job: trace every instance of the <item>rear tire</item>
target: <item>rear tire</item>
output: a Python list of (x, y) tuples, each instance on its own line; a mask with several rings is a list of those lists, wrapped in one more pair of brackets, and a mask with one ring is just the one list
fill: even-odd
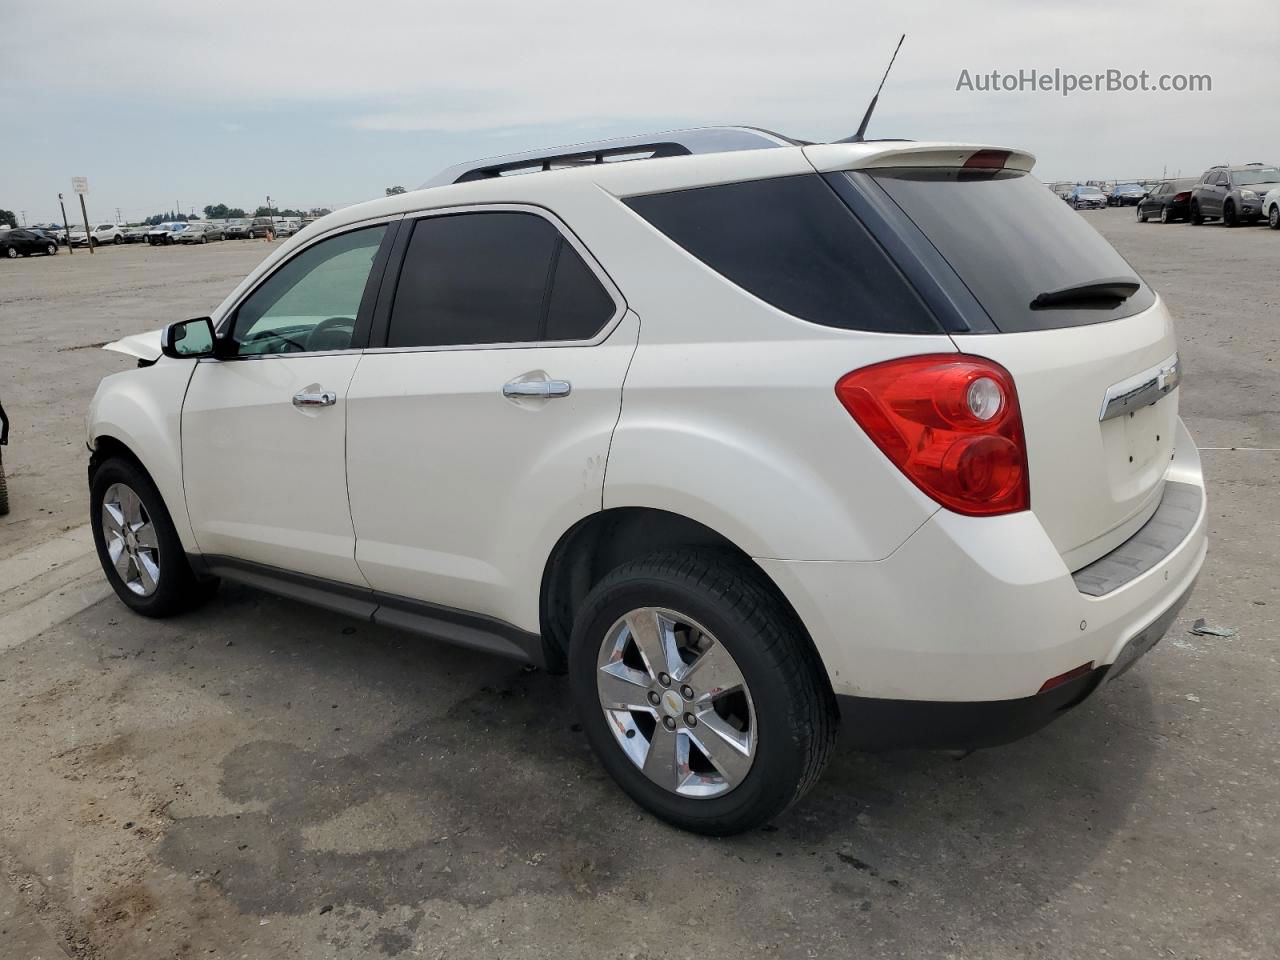
[[(777, 817), (804, 795), (824, 769), (836, 734), (838, 710), (819, 658), (796, 618), (752, 566), (729, 554), (690, 550), (657, 554), (616, 568), (590, 591), (575, 619), (569, 654), (570, 680), (578, 716), (592, 748), (608, 773), (635, 802), (660, 818), (692, 832), (721, 837), (751, 829)], [(668, 624), (669, 647), (654, 641), (645, 648), (657, 651), (658, 663), (640, 651), (629, 624)], [(610, 700), (637, 706), (607, 711), (601, 702), (620, 686), (625, 700)]]
[(135, 462), (115, 456), (100, 464), (90, 481), (90, 520), (98, 555), (106, 577), (120, 599), (134, 612), (150, 617), (166, 617), (189, 610), (208, 600), (217, 589), (217, 580), (199, 580), (192, 571), (166, 505), (149, 476)]
[(1159, 219), (1162, 224), (1167, 224), (1172, 222), (1168, 206), (1164, 205), (1161, 210)]
[(1280, 202), (1272, 205), (1268, 215), (1268, 226), (1273, 230), (1280, 230)]
[(0, 457), (0, 516), (8, 515), (9, 511), (7, 484), (3, 464), (2, 457)]
[(17, 249), (14, 247), (10, 246), (5, 249), (5, 256), (9, 259), (16, 259), (19, 255)]
[(1136, 218), (1139, 223), (1143, 223), (1147, 222), (1147, 215), (1143, 210), (1141, 204), (1140, 204), (1135, 207)]

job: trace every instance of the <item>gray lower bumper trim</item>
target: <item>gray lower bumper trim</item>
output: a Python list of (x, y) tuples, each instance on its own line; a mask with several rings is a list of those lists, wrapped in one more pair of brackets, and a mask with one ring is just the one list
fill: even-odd
[(1080, 592), (1092, 596), (1106, 595), (1158, 565), (1183, 541), (1195, 526), (1201, 511), (1203, 493), (1200, 487), (1182, 482), (1167, 482), (1160, 505), (1147, 523), (1131, 537), (1111, 552), (1073, 573), (1073, 578)]

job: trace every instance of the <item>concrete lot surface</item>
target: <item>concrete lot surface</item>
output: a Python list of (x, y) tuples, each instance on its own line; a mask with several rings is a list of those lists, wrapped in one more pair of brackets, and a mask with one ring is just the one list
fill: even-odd
[[(99, 378), (129, 361), (93, 348), (104, 341), (208, 311), (269, 248), (237, 241), (190, 249), (129, 247), (0, 264), (0, 392), (15, 426), (4, 455), (14, 513), (0, 520), (0, 919), (0, 957), (166, 958), (544, 957), (577, 958), (1175, 958), (1209, 960), (1280, 957), (1280, 664), (1278, 657), (1280, 475), (1280, 232), (1135, 223), (1130, 209), (1084, 213), (1161, 292), (1178, 318), (1186, 375), (1181, 410), (1203, 451), (1211, 498), (1211, 552), (1195, 594), (1166, 639), (1133, 670), (1045, 731), (1013, 746), (966, 755), (841, 753), (803, 804), (772, 826), (730, 841), (685, 836), (640, 813), (605, 777), (575, 727), (563, 680), (228, 585), (199, 613), (159, 623), (132, 616), (106, 589), (86, 538), (83, 414)], [(1198, 617), (1237, 631), (1231, 638), (1191, 634)]]

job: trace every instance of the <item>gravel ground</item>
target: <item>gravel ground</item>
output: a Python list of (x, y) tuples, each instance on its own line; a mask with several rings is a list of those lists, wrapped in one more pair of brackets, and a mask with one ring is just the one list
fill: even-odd
[[(228, 585), (199, 613), (163, 623), (133, 617), (105, 590), (85, 547), (84, 411), (99, 378), (129, 361), (93, 348), (103, 341), (208, 311), (269, 248), (263, 243), (231, 242), (190, 249), (128, 247), (0, 265), (0, 392), (15, 426), (5, 456), (14, 513), (0, 520), (0, 728), (0, 957), (158, 958), (543, 957), (1047, 958), (1123, 956), (1223, 960), (1280, 956), (1280, 732), (1276, 557), (1280, 522), (1280, 373), (1276, 370), (1280, 232), (1135, 223), (1129, 209), (1084, 213), (1164, 295), (1178, 318), (1186, 376), (1181, 407), (1204, 458), (1211, 496), (1211, 551), (1196, 593), (1165, 641), (1123, 678), (1043, 732), (1015, 745), (962, 757), (914, 751), (875, 756), (841, 752), (811, 796), (775, 826), (728, 841), (687, 837), (642, 815), (604, 777), (575, 728), (562, 680)], [(1229, 639), (1190, 634), (1197, 616), (1238, 631)]]

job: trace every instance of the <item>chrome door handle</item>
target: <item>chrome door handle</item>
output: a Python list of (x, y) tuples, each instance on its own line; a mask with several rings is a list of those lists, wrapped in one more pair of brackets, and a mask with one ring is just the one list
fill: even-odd
[(568, 397), (571, 392), (571, 382), (563, 380), (537, 380), (533, 381), (512, 381), (505, 384), (502, 391), (505, 398), (533, 398), (546, 399)]
[(292, 397), (292, 404), (297, 407), (323, 407), (335, 405), (338, 397), (334, 391), (303, 391), (299, 392)]

